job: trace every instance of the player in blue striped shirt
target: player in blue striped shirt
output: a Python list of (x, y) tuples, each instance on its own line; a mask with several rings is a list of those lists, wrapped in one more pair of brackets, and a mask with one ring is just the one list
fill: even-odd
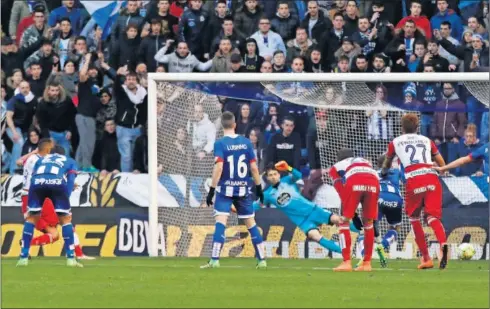
[(28, 199), (28, 215), (24, 224), (21, 253), (17, 266), (28, 266), (28, 261), (29, 251), (34, 232), (35, 225), (39, 219), (43, 204), (45, 199), (48, 198), (52, 201), (62, 227), (62, 233), (64, 240), (64, 247), (67, 258), (67, 266), (74, 267), (84, 267), (75, 259), (74, 252), (74, 236), (69, 197), (74, 188), (77, 169), (77, 165), (74, 160), (65, 156), (63, 148), (59, 146), (55, 146), (55, 154), (49, 154), (53, 147), (53, 142), (49, 139), (43, 139), (39, 144), (39, 153), (41, 157), (34, 165)]
[(208, 206), (213, 205), (213, 198), (216, 192), (216, 198), (214, 204), (214, 214), (216, 222), (213, 240), (212, 255), (210, 261), (200, 268), (216, 268), (220, 266), (219, 261), (220, 253), (225, 241), (225, 231), (228, 217), (233, 203), (236, 209), (239, 218), (243, 219), (249, 231), (256, 252), (257, 268), (266, 268), (265, 254), (262, 236), (255, 222), (252, 195), (250, 188), (253, 180), (258, 198), (263, 202), (263, 196), (260, 175), (252, 145), (249, 139), (235, 133), (236, 124), (234, 115), (230, 112), (224, 112), (221, 117), (221, 121), (224, 131), (224, 137), (215, 142), (214, 148), (215, 160), (211, 186), (206, 201)]

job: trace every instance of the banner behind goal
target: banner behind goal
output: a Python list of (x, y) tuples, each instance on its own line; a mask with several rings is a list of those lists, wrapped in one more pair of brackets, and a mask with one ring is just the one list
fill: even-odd
[[(275, 126), (267, 113), (270, 107), (279, 106), (279, 120), (287, 114), (296, 118), (296, 129), (302, 138), (303, 155), (301, 164), (304, 168), (306, 185), (304, 193), (320, 206), (339, 213), (340, 201), (324, 172), (335, 162), (336, 153), (340, 148), (351, 147), (357, 155), (370, 159), (376, 165), (377, 158), (384, 152), (389, 141), (400, 134), (400, 117), (408, 111), (415, 112), (425, 119), (433, 112), (445, 113), (447, 108), (417, 101), (424, 96), (416, 91), (436, 91), (442, 87), (441, 80), (451, 81), (464, 102), (468, 96), (473, 96), (487, 107), (489, 103), (489, 73), (458, 74), (295, 74), (149, 74), (149, 102), (154, 108), (149, 110), (149, 168), (151, 180), (149, 213), (150, 231), (150, 255), (183, 256), (210, 256), (213, 227), (212, 209), (204, 208), (214, 161), (212, 153), (214, 140), (223, 135), (219, 120), (223, 109), (239, 113), (241, 106), (248, 103), (249, 111), (257, 123), (246, 125), (243, 132), (247, 135), (257, 133), (261, 143), (258, 147), (262, 168), (267, 160), (267, 145), (264, 131)], [(484, 225), (478, 217), (482, 214), (488, 219), (488, 195), (476, 177), (453, 177), (443, 179), (445, 204), (451, 225), (448, 235), (453, 250), (463, 241), (474, 243), (477, 250), (476, 258), (482, 258), (488, 241), (488, 222)], [(268, 244), (268, 254), (272, 256), (295, 257), (325, 256), (326, 252), (305, 241), (304, 235), (290, 227), (286, 218), (271, 220), (274, 209), (258, 217), (258, 225), (264, 230), (264, 237)], [(226, 234), (227, 240), (223, 253), (230, 256), (254, 256), (245, 228), (240, 226), (236, 216), (231, 214)], [(391, 248), (392, 257), (416, 258), (416, 248), (408, 219), (404, 216), (398, 244)], [(336, 240), (336, 228), (323, 226), (322, 231)], [(436, 251), (434, 234), (427, 228), (427, 237), (433, 244), (432, 251)], [(449, 111), (466, 114), (466, 107), (458, 108)], [(429, 134), (436, 129), (430, 126), (422, 126)], [(411, 103), (404, 99), (409, 92), (414, 99)], [(387, 229), (384, 218), (381, 222), (382, 234)], [(482, 114), (489, 109), (482, 108), (471, 112)], [(319, 152), (316, 160), (312, 151), (316, 146)], [(161, 199), (162, 191), (168, 199)]]

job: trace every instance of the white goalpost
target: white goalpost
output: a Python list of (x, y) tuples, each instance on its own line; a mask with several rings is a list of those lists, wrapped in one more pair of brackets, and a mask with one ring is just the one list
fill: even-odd
[[(376, 89), (382, 89), (402, 98), (408, 83), (414, 83), (412, 87), (423, 89), (423, 84), (440, 86), (445, 81), (461, 88), (464, 93), (475, 98), (489, 108), (490, 73), (326, 73), (148, 73), (148, 168), (150, 180), (148, 214), (149, 229), (148, 240), (148, 252), (151, 257), (164, 256), (206, 256), (210, 251), (210, 239), (214, 223), (211, 209), (202, 207), (212, 168), (212, 148), (209, 153), (209, 141), (222, 135), (218, 121), (224, 102), (230, 98), (241, 103), (252, 101), (263, 110), (277, 102), (293, 103), (306, 108), (301, 113), (306, 122), (301, 124), (311, 140), (305, 141), (304, 148), (312, 141), (316, 143), (319, 153), (318, 169), (327, 169), (332, 165), (337, 151), (343, 147), (351, 147), (360, 155), (367, 157), (376, 165), (376, 159), (384, 150), (388, 141), (399, 134), (399, 117), (409, 110), (420, 113), (420, 109), (407, 104), (391, 104), (390, 97), (381, 99), (376, 96)], [(268, 231), (269, 241), (269, 255), (288, 257), (304, 257), (305, 249), (311, 257), (315, 248), (296, 244), (285, 247), (282, 235), (273, 234), (280, 230), (271, 227)], [(485, 252), (488, 260), (488, 231), (466, 223), (450, 236), (448, 242), (462, 243), (469, 234), (481, 257)], [(226, 235), (227, 241), (223, 251), (230, 256), (248, 256), (247, 245), (240, 241), (242, 230), (236, 217), (232, 214)], [(473, 189), (455, 189), (467, 186), (467, 180), (456, 178), (447, 181), (447, 187), (459, 192), (457, 198), (463, 207), (473, 203), (488, 203), (487, 196)], [(314, 202), (320, 206), (338, 211), (339, 201), (331, 189), (328, 178), (320, 176), (323, 184), (314, 194)], [(407, 243), (415, 244), (409, 235), (411, 227), (407, 224), (402, 226), (404, 243), (399, 244), (400, 251), (416, 250)], [(328, 229), (328, 233), (335, 236), (336, 230)], [(291, 238), (304, 240), (295, 234)], [(217, 87), (206, 87), (212, 82)], [(244, 86), (253, 84), (253, 90)], [(281, 255), (275, 251), (281, 246)], [(239, 85), (244, 85), (243, 89), (238, 92)], [(217, 88), (230, 91), (220, 92)], [(196, 159), (196, 153), (203, 155)], [(382, 229), (387, 228), (384, 221)]]

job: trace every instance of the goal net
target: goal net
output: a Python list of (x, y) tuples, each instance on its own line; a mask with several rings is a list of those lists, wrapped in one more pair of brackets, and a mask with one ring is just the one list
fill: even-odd
[[(281, 134), (281, 122), (291, 116), (295, 123), (294, 134), (299, 134), (301, 141), (301, 154), (296, 167), (302, 171), (304, 178), (298, 183), (305, 196), (320, 206), (336, 213), (340, 213), (340, 200), (325, 172), (334, 164), (338, 149), (348, 147), (377, 166), (378, 157), (385, 152), (389, 141), (401, 134), (400, 119), (405, 112), (418, 113), (421, 123), (421, 133), (442, 141), (441, 151), (446, 159), (456, 159), (460, 154), (457, 147), (448, 148), (449, 139), (445, 140), (439, 131), (460, 124), (459, 131), (474, 128), (462, 119), (481, 119), (489, 104), (489, 75), (485, 73), (461, 74), (313, 74), (193, 74), (149, 74), (149, 126), (150, 204), (149, 210), (150, 236), (150, 255), (197, 257), (210, 257), (214, 227), (213, 210), (204, 206), (214, 162), (213, 149), (214, 141), (223, 135), (219, 120), (223, 110), (233, 111), (237, 117), (237, 132), (250, 138), (255, 145), (261, 168), (278, 157), (278, 150), (271, 149), (270, 140), (274, 134)], [(488, 258), (488, 175), (468, 177), (467, 172), (458, 170), (448, 177), (440, 178), (444, 189), (443, 222), (446, 227), (452, 258), (456, 258), (456, 247), (463, 242), (471, 242), (477, 250), (474, 259)], [(257, 222), (264, 235), (267, 254), (272, 257), (304, 258), (339, 257), (306, 240), (306, 236), (275, 209), (257, 211)], [(229, 219), (223, 256), (253, 257), (253, 248), (245, 228), (233, 213)], [(416, 258), (418, 253), (408, 219), (404, 214), (398, 240), (390, 249), (390, 258)], [(446, 106), (443, 101), (444, 84), (440, 81), (447, 81), (463, 105)], [(432, 256), (437, 254), (438, 246), (431, 229), (424, 225)], [(337, 240), (337, 228), (321, 225), (320, 229), (325, 236)], [(464, 104), (470, 96), (482, 103), (480, 108), (469, 110)], [(380, 222), (381, 236), (387, 230), (388, 225), (384, 217)], [(439, 120), (447, 121), (449, 115), (455, 122), (445, 127)], [(475, 123), (477, 131), (482, 124)]]

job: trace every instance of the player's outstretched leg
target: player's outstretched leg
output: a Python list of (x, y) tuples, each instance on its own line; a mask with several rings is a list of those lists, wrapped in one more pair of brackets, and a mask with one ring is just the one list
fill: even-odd
[(425, 239), (425, 234), (419, 217), (411, 217), (409, 219), (413, 229), (415, 237), (415, 240), (420, 251), (422, 255), (421, 263), (416, 267), (419, 269), (426, 269), (433, 268), (433, 263), (430, 257)]
[(339, 253), (343, 252), (339, 245), (335, 242), (331, 240), (327, 239), (321, 235), (318, 229), (313, 229), (309, 231), (308, 230), (307, 237), (310, 239), (316, 242), (326, 249), (333, 252)]
[(210, 260), (206, 264), (201, 266), (200, 269), (213, 268), (219, 268), (220, 266), (219, 260), (220, 256), (220, 253), (225, 241), (225, 236), (226, 224), (227, 218), (223, 216), (216, 216), (215, 231), (213, 237), (212, 255)]
[(447, 239), (444, 227), (439, 219), (433, 216), (428, 215), (430, 216), (427, 217), (427, 222), (431, 228), (433, 230), (440, 245), (441, 250), (439, 268), (441, 269), (445, 269), (447, 265), (448, 257), (448, 250)]
[(348, 220), (341, 223), (339, 227), (339, 235), (340, 247), (342, 251), (343, 262), (337, 267), (332, 270), (339, 272), (348, 272), (352, 271), (351, 258), (351, 238), (349, 225), (349, 220)]

